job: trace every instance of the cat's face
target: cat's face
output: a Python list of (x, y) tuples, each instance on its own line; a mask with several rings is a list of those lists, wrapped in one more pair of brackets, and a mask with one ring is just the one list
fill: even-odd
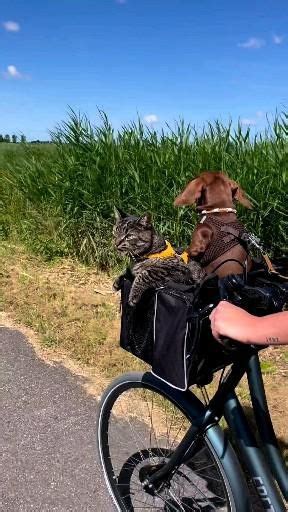
[(113, 230), (114, 242), (118, 251), (122, 253), (136, 258), (149, 253), (152, 245), (154, 230), (149, 215), (145, 215), (141, 217), (130, 215), (120, 210), (115, 208), (115, 219), (116, 219)]

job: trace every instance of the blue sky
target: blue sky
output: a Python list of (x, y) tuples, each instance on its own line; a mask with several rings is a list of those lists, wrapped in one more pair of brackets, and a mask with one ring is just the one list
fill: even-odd
[(265, 121), (265, 114), (288, 106), (288, 0), (244, 0), (232, 2), (227, 0), (103, 0), (1, 0), (0, 23), (0, 133), (24, 132), (30, 138), (47, 138), (49, 129), (66, 117), (68, 105), (89, 115), (92, 121), (97, 120), (97, 106), (105, 110), (116, 128), (138, 116), (159, 127), (181, 117), (200, 126), (204, 121), (219, 118), (225, 121), (230, 117), (261, 129)]

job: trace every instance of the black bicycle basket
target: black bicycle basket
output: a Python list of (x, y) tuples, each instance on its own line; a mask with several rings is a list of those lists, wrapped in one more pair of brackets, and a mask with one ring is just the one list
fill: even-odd
[(284, 283), (276, 277), (267, 275), (264, 269), (249, 273), (245, 283), (241, 276), (233, 275), (220, 279), (216, 276), (209, 276), (198, 286), (180, 285), (172, 282), (160, 288), (146, 291), (137, 305), (132, 307), (127, 303), (133, 280), (130, 271), (122, 278), (121, 297), (122, 308), (120, 342), (121, 347), (150, 365), (152, 373), (177, 389), (184, 390), (194, 383), (204, 385), (211, 381), (214, 373), (237, 360), (239, 352), (252, 349), (237, 342), (232, 350), (226, 348), (215, 340), (212, 334), (209, 317), (212, 310), (223, 297), (223, 288), (225, 292), (225, 299), (244, 308), (255, 315), (260, 316), (282, 310), (288, 298), (288, 282)]

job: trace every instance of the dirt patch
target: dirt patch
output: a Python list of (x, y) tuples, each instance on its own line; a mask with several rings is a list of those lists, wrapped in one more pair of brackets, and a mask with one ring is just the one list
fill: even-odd
[[(87, 377), (86, 391), (98, 396), (110, 380), (117, 375), (132, 370), (143, 370), (146, 366), (119, 348), (119, 297), (113, 293), (111, 288), (113, 277), (69, 260), (64, 260), (49, 265), (38, 258), (32, 257), (20, 247), (3, 244), (0, 249), (0, 284), (2, 308), (6, 313), (2, 313), (2, 322), (15, 327), (15, 323), (20, 324), (20, 328), (32, 343), (39, 356), (51, 364), (60, 362), (76, 374)], [(287, 405), (288, 349), (272, 347), (261, 352), (261, 362), (268, 402), (276, 432), (283, 451), (288, 453), (287, 425)], [(249, 394), (247, 383), (244, 378), (238, 388), (238, 394), (248, 413), (250, 409)], [(211, 395), (215, 389), (215, 383), (208, 388)]]
[(11, 314), (0, 312), (0, 327), (18, 330), (23, 333), (27, 340), (33, 347), (38, 357), (50, 366), (62, 365), (75, 375), (85, 378), (79, 381), (87, 393), (98, 398), (100, 398), (103, 391), (111, 380), (105, 379), (101, 373), (94, 367), (85, 366), (72, 360), (64, 350), (58, 349), (57, 350), (44, 347), (38, 335), (29, 327), (17, 323)]
[(2, 309), (13, 314), (15, 320), (33, 329), (40, 334), (39, 338), (43, 347), (63, 351), (76, 361), (89, 366), (94, 366), (108, 378), (126, 369), (127, 360), (118, 345), (119, 331), (119, 297), (112, 292), (112, 278), (105, 274), (67, 260), (59, 262), (49, 266), (38, 258), (32, 257), (26, 253), (20, 248), (8, 246), (2, 246), (0, 252), (1, 275), (0, 276)]

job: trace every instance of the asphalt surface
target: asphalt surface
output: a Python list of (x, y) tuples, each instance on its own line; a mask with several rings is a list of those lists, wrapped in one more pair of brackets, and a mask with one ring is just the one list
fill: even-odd
[(19, 331), (0, 327), (0, 510), (5, 512), (52, 511), (62, 512), (66, 511), (113, 512), (114, 508), (104, 485), (97, 457), (95, 420), (97, 411), (97, 400), (86, 394), (81, 385), (81, 377), (76, 376), (62, 366), (50, 366), (38, 358), (33, 348)]

